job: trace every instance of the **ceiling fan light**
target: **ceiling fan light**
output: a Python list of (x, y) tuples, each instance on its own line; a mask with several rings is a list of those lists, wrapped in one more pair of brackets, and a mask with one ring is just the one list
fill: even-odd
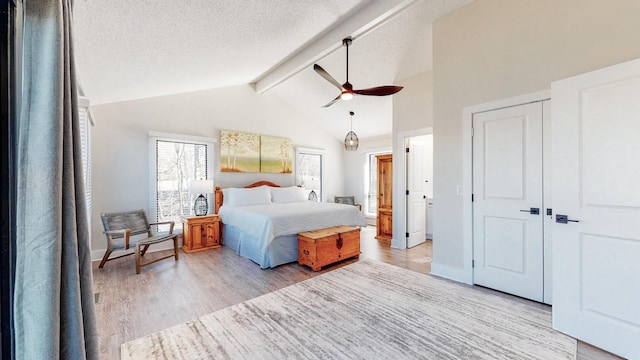
[(353, 93), (347, 92), (343, 92), (341, 95), (341, 99), (344, 100), (351, 100), (353, 97)]

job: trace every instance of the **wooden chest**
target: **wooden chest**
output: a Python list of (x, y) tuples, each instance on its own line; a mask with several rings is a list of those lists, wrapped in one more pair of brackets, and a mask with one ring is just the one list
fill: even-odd
[(311, 267), (313, 271), (318, 271), (324, 266), (352, 257), (358, 258), (360, 254), (360, 228), (351, 226), (337, 226), (298, 234), (298, 262), (302, 265), (307, 265)]

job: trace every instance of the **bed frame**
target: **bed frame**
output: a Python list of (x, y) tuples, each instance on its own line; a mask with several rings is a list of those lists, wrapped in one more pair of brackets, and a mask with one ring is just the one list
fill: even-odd
[[(214, 194), (214, 214), (218, 214), (219, 209), (223, 203), (223, 195), (222, 190), (220, 186), (216, 186)], [(245, 188), (252, 188), (262, 186), (279, 187), (281, 186), (269, 181), (259, 181), (243, 187)]]

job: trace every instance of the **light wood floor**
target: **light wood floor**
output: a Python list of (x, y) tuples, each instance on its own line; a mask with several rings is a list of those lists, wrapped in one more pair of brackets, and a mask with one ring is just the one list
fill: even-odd
[[(350, 259), (316, 272), (295, 263), (280, 266), (274, 269), (261, 270), (255, 263), (236, 255), (234, 251), (224, 247), (190, 254), (181, 251), (179, 262), (168, 259), (143, 268), (140, 275), (135, 275), (135, 258), (131, 256), (109, 261), (103, 269), (98, 269), (98, 262), (93, 263), (94, 289), (96, 296), (96, 308), (101, 354), (101, 359), (120, 359), (120, 344), (258, 296), (265, 294), (359, 260)], [(375, 227), (370, 226), (361, 230), (361, 258), (372, 258), (414, 271), (429, 274), (431, 269), (431, 241), (407, 250), (390, 249), (389, 242), (374, 239)], [(577, 351), (578, 359), (611, 359), (616, 358), (586, 344), (579, 343)], [(148, 253), (145, 257), (161, 256), (164, 252)], [(536, 307), (547, 305), (534, 303)], [(505, 294), (505, 296), (528, 302)], [(480, 290), (494, 292), (488, 289)]]

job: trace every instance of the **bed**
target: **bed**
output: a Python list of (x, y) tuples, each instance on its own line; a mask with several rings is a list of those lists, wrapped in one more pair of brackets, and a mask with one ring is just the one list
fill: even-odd
[(231, 248), (239, 255), (255, 262), (263, 269), (270, 268), (296, 261), (298, 256), (298, 233), (340, 225), (359, 226), (366, 226), (365, 218), (357, 207), (350, 205), (309, 201), (301, 188), (293, 186), (283, 187), (267, 181), (261, 181), (242, 188), (230, 188), (222, 189), (215, 187), (215, 212), (219, 214), (223, 225), (223, 245)]

